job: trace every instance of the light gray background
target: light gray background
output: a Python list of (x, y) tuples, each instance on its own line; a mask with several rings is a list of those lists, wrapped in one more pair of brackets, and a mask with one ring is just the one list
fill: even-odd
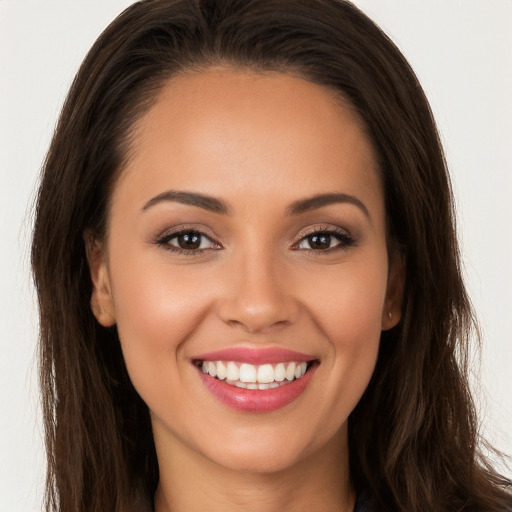
[[(512, 176), (512, 1), (503, 0), (357, 0), (357, 4), (387, 31), (409, 59), (427, 93), (439, 124), (454, 182), (467, 283), (480, 319), (484, 340), (480, 376), (475, 379), (475, 388), (483, 419), (483, 432), (501, 449), (512, 454)], [(29, 273), (28, 247), (31, 223), (30, 208), (38, 172), (68, 86), (88, 48), (111, 19), (132, 1), (128, 0), (0, 0), (0, 397), (0, 512), (25, 512), (41, 510), (44, 470), (43, 435), (39, 419), (36, 350), (37, 317)]]

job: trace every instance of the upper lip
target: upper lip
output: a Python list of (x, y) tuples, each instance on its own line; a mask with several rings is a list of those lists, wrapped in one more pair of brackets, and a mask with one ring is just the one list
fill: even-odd
[(283, 362), (307, 362), (316, 360), (315, 356), (278, 347), (273, 348), (231, 347), (197, 355), (192, 360), (211, 361), (228, 361), (243, 362), (253, 364), (273, 364)]

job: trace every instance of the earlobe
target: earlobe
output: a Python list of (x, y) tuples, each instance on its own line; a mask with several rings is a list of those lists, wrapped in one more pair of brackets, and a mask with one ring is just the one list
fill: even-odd
[(98, 322), (105, 327), (112, 327), (116, 322), (115, 313), (106, 254), (102, 243), (89, 232), (85, 232), (84, 238), (88, 263), (92, 282), (91, 307), (92, 312)]
[(405, 256), (397, 251), (391, 261), (387, 290), (382, 315), (382, 330), (388, 330), (396, 326), (399, 322), (402, 315), (402, 307), (404, 287), (405, 277)]

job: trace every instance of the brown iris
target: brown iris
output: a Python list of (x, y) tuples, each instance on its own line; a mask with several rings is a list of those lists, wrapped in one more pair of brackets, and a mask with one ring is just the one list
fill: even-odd
[(182, 233), (176, 237), (179, 248), (191, 250), (199, 249), (201, 244), (201, 235), (197, 233)]
[(319, 249), (321, 250), (330, 248), (331, 242), (331, 235), (323, 233), (325, 234), (315, 234), (307, 237), (308, 243), (312, 249)]

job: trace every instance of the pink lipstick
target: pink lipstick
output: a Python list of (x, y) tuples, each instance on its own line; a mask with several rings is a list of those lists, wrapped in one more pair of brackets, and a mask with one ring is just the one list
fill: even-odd
[(194, 359), (199, 360), (214, 361), (219, 360), (245, 362), (252, 364), (258, 364), (286, 362), (290, 361), (303, 362), (308, 362), (316, 359), (314, 356), (298, 352), (280, 348), (266, 348), (258, 349), (246, 347), (234, 347), (211, 352), (196, 356)]
[(302, 394), (311, 380), (318, 365), (318, 361), (311, 355), (279, 348), (256, 349), (245, 347), (239, 347), (220, 350), (199, 355), (193, 358), (193, 362), (206, 389), (212, 393), (216, 399), (229, 407), (240, 411), (251, 412), (270, 412), (284, 407), (292, 402)]

